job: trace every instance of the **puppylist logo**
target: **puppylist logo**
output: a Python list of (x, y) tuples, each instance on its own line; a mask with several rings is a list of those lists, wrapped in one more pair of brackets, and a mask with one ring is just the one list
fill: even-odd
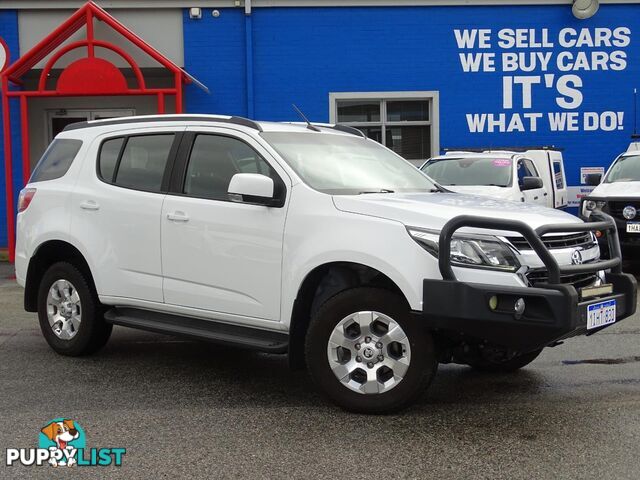
[(123, 448), (86, 448), (86, 439), (84, 430), (76, 421), (62, 418), (57, 418), (48, 423), (40, 431), (38, 442), (38, 448), (7, 448), (6, 453), (6, 465), (11, 466), (18, 464), (29, 466), (35, 465), (40, 466), (48, 464), (54, 467), (121, 466), (123, 457), (127, 450)]

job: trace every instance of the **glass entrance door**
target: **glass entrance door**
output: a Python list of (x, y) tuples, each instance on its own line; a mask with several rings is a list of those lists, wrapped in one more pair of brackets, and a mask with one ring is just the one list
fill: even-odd
[(135, 109), (99, 109), (83, 110), (77, 109), (69, 110), (63, 109), (61, 110), (53, 110), (47, 111), (47, 130), (48, 134), (47, 143), (50, 143), (57, 134), (64, 130), (66, 126), (74, 123), (87, 121), (122, 117), (135, 115)]

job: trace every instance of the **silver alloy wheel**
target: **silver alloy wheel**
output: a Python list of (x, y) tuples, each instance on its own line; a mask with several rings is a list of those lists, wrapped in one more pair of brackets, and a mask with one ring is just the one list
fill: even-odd
[(64, 279), (59, 279), (52, 284), (48, 293), (46, 303), (48, 320), (54, 334), (59, 338), (65, 340), (70, 340), (76, 335), (80, 327), (82, 311), (80, 298), (76, 289), (72, 283)]
[(379, 394), (390, 390), (399, 384), (405, 376), (410, 364), (411, 354), (409, 339), (399, 324), (387, 315), (371, 311), (361, 311), (349, 315), (340, 321), (333, 330), (328, 342), (327, 351), (329, 365), (338, 380), (350, 389), (360, 394)]

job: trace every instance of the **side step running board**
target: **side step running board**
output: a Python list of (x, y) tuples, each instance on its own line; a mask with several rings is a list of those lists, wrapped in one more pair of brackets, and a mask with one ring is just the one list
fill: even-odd
[(105, 313), (104, 318), (108, 323), (161, 333), (189, 337), (224, 344), (234, 345), (239, 347), (273, 353), (285, 353), (288, 348), (288, 334), (283, 333), (233, 325), (210, 320), (205, 320), (133, 308), (113, 308)]

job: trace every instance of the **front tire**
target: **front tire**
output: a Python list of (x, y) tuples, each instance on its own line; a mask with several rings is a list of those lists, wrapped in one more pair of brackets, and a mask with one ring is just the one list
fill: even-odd
[(109, 339), (113, 326), (104, 321), (102, 307), (94, 290), (85, 276), (80, 270), (70, 263), (66, 262), (58, 262), (49, 267), (43, 276), (38, 290), (38, 314), (41, 330), (48, 344), (59, 354), (70, 356), (77, 356), (91, 354), (103, 347)]
[(422, 323), (411, 316), (410, 310), (404, 298), (392, 292), (377, 288), (359, 287), (342, 292), (327, 300), (312, 317), (305, 341), (306, 360), (311, 377), (319, 388), (329, 399), (346, 410), (360, 413), (377, 414), (396, 412), (408, 406), (419, 398), (434, 377), (438, 364), (431, 336)]

